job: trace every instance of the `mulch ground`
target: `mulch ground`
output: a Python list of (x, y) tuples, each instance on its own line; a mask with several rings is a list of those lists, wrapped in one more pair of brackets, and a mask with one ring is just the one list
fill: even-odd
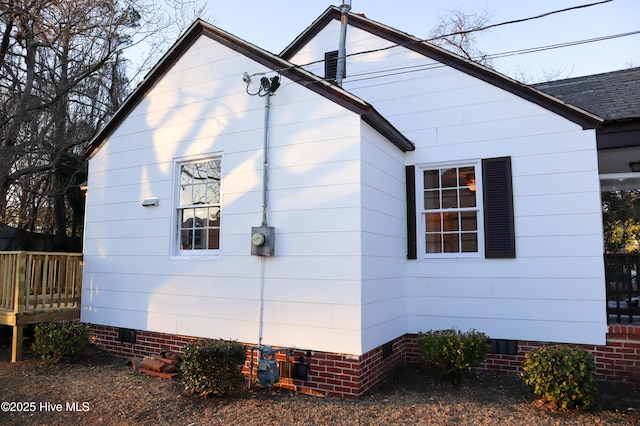
[(0, 413), (0, 425), (66, 425), (75, 424), (98, 425), (400, 425), (581, 425), (640, 425), (640, 391), (625, 387), (602, 384), (596, 407), (589, 411), (559, 411), (539, 402), (519, 378), (482, 375), (469, 378), (465, 384), (456, 387), (433, 379), (421, 367), (407, 367), (397, 372), (387, 383), (356, 401), (333, 398), (313, 397), (282, 390), (248, 389), (232, 397), (213, 397), (205, 399), (186, 393), (179, 379), (168, 380), (136, 373), (122, 360), (91, 350), (87, 359), (75, 364), (46, 365), (25, 348), (25, 361), (9, 363), (9, 342), (3, 337), (0, 341), (0, 393), (3, 404)]

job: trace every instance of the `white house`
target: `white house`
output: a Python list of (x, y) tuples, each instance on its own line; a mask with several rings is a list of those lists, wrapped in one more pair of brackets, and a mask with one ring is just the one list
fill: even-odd
[[(149, 350), (197, 337), (233, 339), (246, 343), (298, 349), (312, 367), (307, 381), (292, 380), (289, 384), (327, 394), (356, 396), (375, 385), (384, 375), (366, 373), (374, 362), (402, 363), (417, 332), (454, 327), (483, 331), (493, 339), (605, 345), (607, 327), (596, 131), (603, 119), (362, 15), (349, 14), (346, 36), (346, 75), (340, 88), (333, 80), (341, 28), (340, 9), (331, 6), (280, 55), (271, 54), (211, 25), (197, 21), (168, 52), (87, 149), (89, 168), (85, 231), (82, 321), (93, 324), (104, 346), (118, 353)], [(122, 330), (137, 331), (137, 346), (125, 346)]]

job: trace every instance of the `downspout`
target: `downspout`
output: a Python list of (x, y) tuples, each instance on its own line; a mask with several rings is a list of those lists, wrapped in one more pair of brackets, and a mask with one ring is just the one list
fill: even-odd
[(348, 19), (348, 15), (351, 8), (351, 0), (348, 0), (348, 3), (344, 0), (341, 6), (341, 23), (340, 38), (338, 52), (336, 75), (336, 84), (341, 87), (343, 80), (345, 76), (346, 50), (346, 38)]

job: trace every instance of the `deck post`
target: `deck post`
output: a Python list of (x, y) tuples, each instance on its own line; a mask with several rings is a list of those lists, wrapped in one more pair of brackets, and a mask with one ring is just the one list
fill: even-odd
[(23, 326), (18, 324), (19, 315), (24, 312), (25, 305), (26, 277), (27, 262), (26, 253), (20, 252), (16, 258), (15, 280), (14, 295), (14, 303), (15, 323), (12, 328), (12, 349), (11, 362), (15, 362), (20, 361), (22, 357), (23, 335)]
[(11, 362), (16, 362), (22, 360), (23, 344), (23, 325), (15, 325), (11, 328), (13, 329), (12, 334), (12, 347)]

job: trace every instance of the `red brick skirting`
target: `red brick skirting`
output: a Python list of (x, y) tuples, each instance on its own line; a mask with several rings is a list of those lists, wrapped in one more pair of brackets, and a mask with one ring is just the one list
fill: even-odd
[[(309, 365), (308, 380), (292, 379), (284, 370), (284, 352), (277, 353), (281, 368), (281, 379), (277, 386), (309, 394), (350, 398), (357, 398), (384, 382), (395, 370), (406, 364), (418, 364), (417, 335), (409, 334), (397, 338), (385, 345), (372, 350), (360, 356), (310, 351), (291, 351), (290, 361), (299, 360)], [(597, 368), (596, 375), (599, 380), (640, 386), (640, 326), (610, 325), (606, 346), (586, 345), (574, 345), (593, 352)], [(136, 356), (140, 357), (158, 354), (162, 349), (182, 353), (186, 344), (197, 339), (193, 337), (142, 331), (136, 331), (136, 345), (118, 341), (118, 329), (110, 326), (92, 325), (95, 342), (99, 348), (117, 356), (126, 357)], [(485, 362), (477, 367), (477, 371), (483, 373), (516, 375), (521, 372), (521, 366), (526, 353), (546, 344), (542, 342), (519, 341), (517, 355), (505, 355), (491, 354)], [(254, 356), (254, 378), (257, 370), (257, 351), (251, 352), (251, 345), (247, 344), (248, 352)], [(249, 355), (243, 371), (248, 378), (250, 370), (250, 358)]]
[[(640, 326), (622, 325), (615, 324), (609, 326), (606, 346), (590, 345), (572, 345), (589, 351), (593, 354), (596, 365), (596, 379), (612, 383), (627, 384), (640, 387)], [(493, 373), (517, 374), (521, 372), (521, 366), (527, 352), (531, 350), (546, 345), (541, 342), (520, 341), (518, 345), (518, 355), (490, 355), (486, 362), (477, 369), (482, 372)]]
[[(309, 394), (350, 398), (357, 398), (380, 384), (395, 370), (406, 364), (407, 339), (403, 335), (391, 342), (390, 354), (384, 357), (382, 346), (374, 349), (361, 356), (310, 351), (293, 351), (291, 355), (292, 361), (301, 357), (309, 367), (308, 380), (299, 380), (285, 377), (281, 362), (281, 379), (277, 386)], [(136, 330), (136, 344), (118, 342), (118, 328), (99, 325), (91, 325), (94, 333), (94, 342), (99, 348), (119, 357), (139, 357), (157, 355), (162, 349), (182, 353), (186, 344), (197, 339), (192, 337)], [(250, 358), (249, 355), (243, 371), (248, 378), (250, 370)], [(257, 371), (257, 351), (254, 351), (254, 378)], [(284, 353), (279, 351), (277, 359), (283, 361)], [(251, 354), (251, 345), (247, 344), (248, 354)]]
[(197, 338), (193, 337), (142, 331), (136, 331), (136, 344), (125, 343), (118, 341), (118, 328), (116, 327), (97, 325), (90, 324), (94, 334), (94, 342), (99, 348), (119, 357), (144, 356), (157, 355), (162, 349), (182, 353), (185, 345), (190, 342), (197, 340)]

